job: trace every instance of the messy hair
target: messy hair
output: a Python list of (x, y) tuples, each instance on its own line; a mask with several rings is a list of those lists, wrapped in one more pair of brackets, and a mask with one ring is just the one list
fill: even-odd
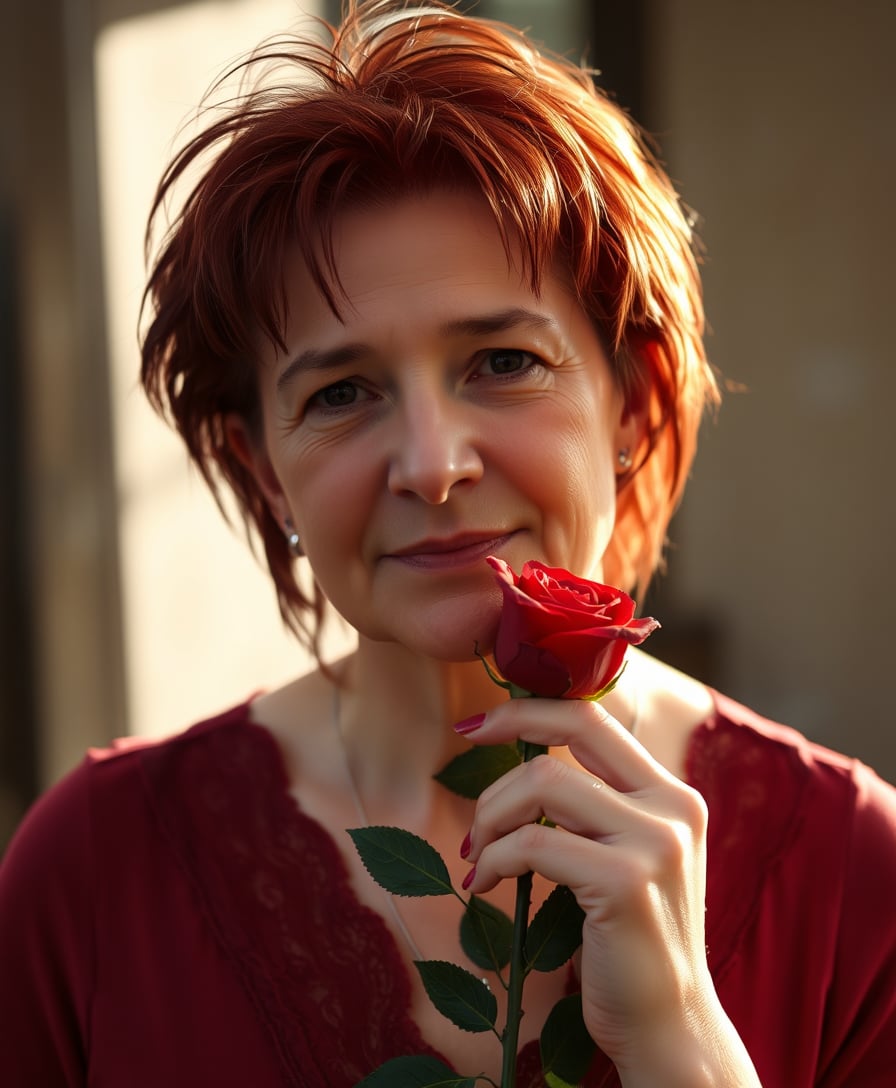
[(228, 445), (226, 419), (235, 412), (260, 433), (257, 361), (262, 336), (284, 351), (286, 247), (298, 246), (320, 291), (338, 313), (340, 291), (332, 244), (334, 221), (347, 207), (450, 186), (479, 192), (491, 208), (508, 252), (519, 245), (526, 275), (536, 293), (545, 272), (563, 262), (579, 301), (607, 347), (612, 370), (630, 408), (647, 412), (646, 435), (618, 486), (616, 526), (603, 563), (606, 580), (642, 592), (662, 558), (668, 524), (685, 485), (704, 408), (719, 396), (704, 350), (702, 300), (691, 224), (669, 180), (632, 119), (595, 85), (589, 72), (541, 50), (508, 25), (466, 16), (436, 1), (410, 6), (389, 0), (353, 3), (339, 28), (321, 23), (321, 37), (278, 39), (263, 46), (239, 67), (244, 83), (238, 95), (202, 113), (203, 127), (174, 158), (160, 181), (150, 217), (148, 240), (189, 176), (194, 183), (171, 219), (150, 273), (144, 301), (141, 380), (153, 405), (173, 422), (219, 503), (229, 487), (246, 522), (260, 536), (285, 621), (315, 651), (323, 602), (319, 591), (300, 588), (285, 538), (253, 476)]

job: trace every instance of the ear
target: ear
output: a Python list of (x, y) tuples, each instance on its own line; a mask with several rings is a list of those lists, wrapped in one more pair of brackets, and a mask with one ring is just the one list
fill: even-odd
[(622, 400), (619, 417), (614, 432), (614, 456), (616, 460), (615, 469), (618, 477), (627, 476), (637, 461), (637, 455), (647, 434), (648, 419), (647, 399), (632, 397), (628, 402)]
[(242, 416), (236, 413), (229, 413), (225, 420), (225, 435), (230, 449), (246, 470), (253, 476), (267, 503), (272, 515), (280, 526), (284, 526), (291, 519), (291, 513), (283, 490), (267, 452), (263, 438), (252, 430)]

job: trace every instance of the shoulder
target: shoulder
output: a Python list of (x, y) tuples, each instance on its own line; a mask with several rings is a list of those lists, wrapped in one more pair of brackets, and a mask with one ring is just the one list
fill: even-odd
[(215, 792), (209, 781), (216, 782), (217, 767), (229, 758), (242, 764), (251, 779), (253, 761), (270, 768), (270, 775), (277, 775), (276, 751), (263, 729), (252, 724), (248, 702), (200, 723), (179, 734), (160, 740), (123, 739), (106, 748), (90, 750), (78, 766), (36, 800), (14, 835), (0, 864), (0, 933), (10, 940), (29, 932), (35, 948), (58, 942), (70, 949), (90, 943), (81, 935), (91, 933), (97, 896), (113, 881), (119, 884), (132, 883), (136, 894), (155, 860), (163, 870), (166, 813), (174, 806), (189, 806), (197, 796), (207, 798)]
[[(791, 728), (769, 720), (724, 696), (715, 695), (715, 713), (693, 733), (688, 759), (688, 780), (706, 797), (709, 814), (707, 888), (709, 960), (719, 981), (729, 977), (727, 994), (747, 1022), (756, 1019), (749, 1006), (761, 1006), (773, 989), (777, 1000), (800, 1002), (802, 1022), (824, 1024), (820, 1067), (830, 1070), (829, 1085), (890, 1083), (896, 1017), (896, 790), (861, 762), (813, 742)], [(761, 1018), (760, 1039), (775, 1033), (777, 1027)]]
[[(40, 1084), (87, 1083), (83, 1067), (100, 977), (109, 982), (109, 962), (133, 964), (133, 940), (144, 942), (152, 925), (170, 934), (161, 918), (176, 917), (181, 898), (170, 851), (160, 830), (160, 805), (148, 781), (158, 768), (172, 769), (155, 793), (162, 798), (177, 796), (177, 771), (186, 757), (204, 752), (206, 763), (215, 763), (213, 746), (238, 730), (247, 731), (250, 709), (243, 705), (160, 742), (126, 739), (104, 749), (90, 750), (79, 765), (35, 802), (11, 841), (0, 867), (0, 1020), (18, 1042), (12, 1058), (15, 1083)], [(152, 924), (145, 916), (147, 902), (152, 903)], [(158, 899), (159, 888), (165, 889), (164, 903)]]
[(860, 761), (813, 742), (794, 729), (767, 718), (725, 696), (714, 692), (715, 712), (692, 733), (687, 760), (687, 777), (720, 813), (742, 810), (750, 797), (762, 811), (762, 823), (799, 824), (806, 833), (832, 826), (837, 842), (875, 849), (896, 847), (896, 790)]
[(795, 729), (774, 721), (719, 693), (713, 691), (714, 711), (692, 734), (688, 756), (688, 773), (709, 789), (730, 786), (733, 777), (743, 778), (760, 773), (788, 791), (804, 794), (803, 800), (841, 804), (892, 832), (895, 828), (896, 790), (860, 761), (812, 741)]
[(90, 748), (80, 764), (38, 798), (26, 814), (3, 859), (0, 888), (6, 887), (11, 881), (40, 875), (44, 878), (55, 872), (59, 877), (70, 867), (84, 877), (86, 857), (97, 829), (107, 839), (116, 835), (133, 836), (136, 829), (124, 821), (122, 808), (133, 812), (135, 787), (149, 765), (176, 762), (183, 752), (213, 747), (234, 730), (246, 731), (250, 726), (250, 703), (246, 702), (199, 723), (180, 733), (164, 739), (121, 738), (106, 748)]
[(688, 779), (705, 796), (710, 814), (709, 835), (710, 879), (726, 902), (743, 893), (746, 882), (755, 881), (757, 896), (771, 893), (793, 899), (795, 910), (827, 911), (833, 931), (849, 921), (859, 939), (869, 926), (896, 949), (896, 912), (883, 910), (883, 904), (896, 902), (896, 790), (859, 761), (811, 741), (792, 728), (769, 720), (724, 696), (715, 694), (716, 708), (712, 717), (694, 732), (689, 752)]

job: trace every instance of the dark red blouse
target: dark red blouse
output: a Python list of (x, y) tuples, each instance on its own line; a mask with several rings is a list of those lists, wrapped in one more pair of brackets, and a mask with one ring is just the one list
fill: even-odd
[[(335, 842), (324, 828), (303, 814), (291, 797), (279, 748), (269, 733), (251, 722), (244, 704), (171, 740), (96, 752), (33, 807), (0, 867), (0, 1081), (6, 1088), (207, 1086), (218, 1088), (348, 1088), (391, 1055), (430, 1052), (409, 1014), (410, 983), (393, 938), (380, 917), (357, 901)], [(707, 932), (709, 962), (720, 996), (756, 1063), (764, 1088), (882, 1088), (896, 1084), (896, 792), (863, 766), (819, 747), (719, 696), (715, 716), (695, 732), (689, 751), (688, 777), (709, 805)], [(535, 1044), (521, 1055), (521, 1088), (540, 1084)], [(616, 1074), (600, 1054), (587, 1085), (616, 1085)]]

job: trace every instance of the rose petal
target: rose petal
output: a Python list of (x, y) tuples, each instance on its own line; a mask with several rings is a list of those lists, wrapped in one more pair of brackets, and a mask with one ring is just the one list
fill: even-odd
[(620, 589), (581, 579), (562, 569), (548, 567), (536, 560), (525, 563), (518, 577), (504, 560), (488, 557), (504, 599), (495, 642), (495, 662), (505, 678), (525, 690), (548, 697), (584, 698), (596, 694), (612, 682), (620, 670), (628, 646), (640, 644), (659, 624), (652, 618), (634, 619), (635, 601)]

